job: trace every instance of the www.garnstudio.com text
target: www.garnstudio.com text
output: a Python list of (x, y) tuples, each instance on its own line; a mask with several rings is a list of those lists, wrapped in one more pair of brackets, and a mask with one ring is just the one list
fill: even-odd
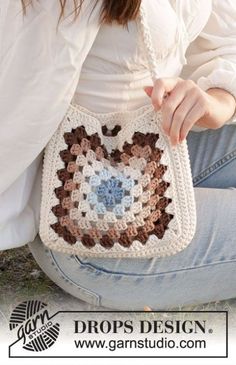
[[(203, 334), (207, 332), (206, 321), (190, 320), (183, 320), (185, 321), (177, 320), (176, 321), (170, 320), (151, 320), (153, 321), (145, 320), (135, 321), (135, 327), (132, 320), (121, 321), (119, 320), (104, 320), (100, 322), (93, 320), (89, 320), (85, 321), (81, 320), (74, 320), (75, 334), (122, 334), (130, 334), (134, 333), (147, 334), (193, 334), (201, 333)], [(184, 340), (176, 341), (163, 336), (155, 339), (146, 338), (137, 340), (135, 339), (120, 339), (98, 340), (74, 340), (75, 347), (78, 349), (93, 348), (102, 349), (106, 348), (113, 352), (117, 349), (146, 348), (167, 348), (171, 349), (176, 348), (206, 348), (206, 341), (197, 339), (193, 340)]]
[(110, 351), (114, 351), (117, 349), (137, 349), (137, 348), (141, 349), (145, 348), (146, 349), (152, 348), (153, 349), (169, 349), (180, 348), (185, 349), (183, 348), (194, 349), (192, 348), (199, 349), (206, 349), (206, 340), (182, 340), (178, 341), (167, 339), (166, 337), (162, 337), (157, 340), (148, 339), (148, 338), (136, 340), (135, 339), (129, 340), (114, 340), (112, 339), (107, 341), (105, 340), (74, 340), (75, 347), (78, 349), (107, 349)]

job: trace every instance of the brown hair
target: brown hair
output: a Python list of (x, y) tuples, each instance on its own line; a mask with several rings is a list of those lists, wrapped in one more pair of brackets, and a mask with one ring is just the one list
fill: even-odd
[[(100, 19), (101, 23), (109, 23), (116, 22), (121, 25), (127, 25), (129, 20), (134, 20), (138, 14), (139, 8), (140, 8), (141, 0), (95, 0), (95, 7), (99, 1), (103, 1), (101, 9)], [(74, 21), (78, 17), (80, 10), (84, 0), (73, 0), (74, 6)], [(61, 12), (58, 21), (58, 24), (63, 17), (66, 9), (67, 0), (58, 0), (60, 4), (61, 8)], [(22, 5), (24, 14), (26, 13), (26, 8), (28, 5), (32, 4), (33, 0), (21, 0)]]

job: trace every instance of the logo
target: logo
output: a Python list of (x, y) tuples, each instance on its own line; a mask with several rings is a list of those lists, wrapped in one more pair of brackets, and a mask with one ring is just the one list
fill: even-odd
[(54, 323), (50, 318), (47, 308), (46, 310), (47, 304), (44, 303), (37, 300), (33, 300), (29, 301), (25, 301), (16, 306), (12, 312), (10, 318), (9, 324), (10, 330), (17, 329), (17, 334), (18, 340), (23, 340), (23, 348), (27, 350), (37, 352), (46, 350), (54, 344), (59, 336), (60, 326), (58, 323)]

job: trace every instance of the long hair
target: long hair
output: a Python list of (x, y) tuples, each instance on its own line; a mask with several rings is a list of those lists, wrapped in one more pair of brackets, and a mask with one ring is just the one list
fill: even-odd
[[(127, 25), (129, 20), (134, 20), (137, 16), (140, 8), (141, 0), (95, 0), (95, 7), (99, 1), (103, 1), (101, 10), (100, 19), (101, 23), (109, 23), (116, 22), (121, 25)], [(74, 9), (74, 21), (78, 17), (80, 10), (84, 0), (69, 0), (73, 1)], [(60, 4), (61, 10), (58, 22), (59, 23), (64, 16), (65, 11), (68, 0), (57, 0)], [(26, 9), (28, 5), (32, 4), (34, 0), (19, 0), (21, 1), (24, 14), (26, 13)]]

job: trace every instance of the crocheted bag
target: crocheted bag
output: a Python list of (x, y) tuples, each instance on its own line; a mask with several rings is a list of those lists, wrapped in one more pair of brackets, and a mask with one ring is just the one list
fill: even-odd
[[(174, 147), (171, 146), (168, 138), (161, 129), (161, 113), (155, 111), (151, 104), (132, 111), (108, 113), (94, 113), (81, 106), (71, 102), (65, 117), (47, 145), (44, 154), (42, 185), (42, 196), (39, 233), (44, 244), (50, 248), (69, 254), (76, 254), (82, 256), (107, 257), (160, 257), (172, 255), (184, 249), (190, 242), (195, 232), (196, 220), (196, 211), (188, 151), (186, 141)], [(157, 77), (155, 55), (144, 9), (141, 5), (139, 18), (145, 47), (149, 55), (150, 69), (154, 81)]]

